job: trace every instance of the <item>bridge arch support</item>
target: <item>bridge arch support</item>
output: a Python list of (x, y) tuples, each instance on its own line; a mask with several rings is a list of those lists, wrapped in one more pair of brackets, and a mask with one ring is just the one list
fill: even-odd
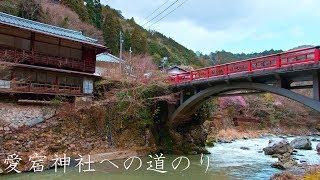
[(245, 83), (234, 83), (226, 85), (219, 85), (208, 88), (197, 93), (188, 99), (179, 106), (169, 118), (169, 122), (173, 127), (186, 121), (194, 114), (198, 107), (200, 107), (201, 103), (210, 98), (216, 95), (227, 92), (237, 90), (255, 90), (268, 92), (282, 96), (286, 97), (293, 100), (305, 105), (319, 112), (320, 112), (320, 101), (311, 98), (294, 92), (290, 90), (286, 89), (273, 85), (269, 85), (258, 83), (243, 82)]

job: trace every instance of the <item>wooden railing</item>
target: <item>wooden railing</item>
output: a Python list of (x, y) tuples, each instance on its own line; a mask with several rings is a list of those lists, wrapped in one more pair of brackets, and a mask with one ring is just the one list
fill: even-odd
[(42, 93), (62, 94), (75, 95), (80, 95), (82, 94), (82, 90), (80, 86), (66, 86), (58, 85), (46, 84), (36, 83), (16, 82), (11, 82), (11, 90), (19, 92), (24, 92), (41, 94)]
[(320, 51), (319, 47), (315, 47), (309, 48), (295, 50), (277, 54), (266, 56), (254, 58), (246, 60), (233, 62), (231, 63), (225, 64), (209, 67), (175, 75), (169, 76), (169, 81), (173, 84), (177, 84), (190, 82), (196, 80), (207, 79), (211, 78), (216, 77), (228, 76), (234, 74), (239, 74), (241, 77), (240, 73), (250, 73), (265, 70), (267, 71), (273, 69), (279, 69), (284, 68), (290, 66), (296, 66), (307, 63), (311, 63), (318, 64), (320, 60)]
[(0, 60), (3, 61), (17, 63), (29, 64), (34, 65), (41, 65), (58, 68), (68, 69), (79, 70), (85, 72), (93, 72), (95, 71), (95, 67), (94, 62), (92, 63), (87, 63), (87, 64), (82, 60), (80, 59), (66, 58), (55, 56), (51, 56), (38, 53), (33, 53), (29, 51), (17, 50), (16, 49), (0, 48)]

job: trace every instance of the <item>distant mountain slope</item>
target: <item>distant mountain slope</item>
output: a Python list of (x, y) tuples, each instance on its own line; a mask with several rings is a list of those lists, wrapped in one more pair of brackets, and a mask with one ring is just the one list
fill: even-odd
[(305, 48), (311, 48), (316, 46), (310, 45), (303, 45), (296, 47), (289, 50), (293, 50)]
[(220, 64), (232, 62), (232, 61), (243, 60), (256, 57), (269, 55), (284, 52), (281, 50), (276, 50), (270, 49), (272, 50), (267, 50), (262, 52), (256, 53), (247, 53), (249, 54), (243, 53), (237, 53), (235, 54), (230, 52), (222, 51), (217, 51), (213, 53), (210, 53), (209, 58), (216, 64)]
[[(254, 53), (247, 53), (249, 54), (243, 53), (235, 53), (227, 52), (223, 50), (210, 53), (210, 54), (207, 58), (211, 59), (212, 60), (214, 64), (219, 64), (228, 63), (233, 61), (242, 60), (263, 56), (280, 53), (284, 51), (282, 50), (278, 50), (270, 49), (272, 50), (267, 50), (262, 52)], [(294, 50), (298, 49), (314, 47), (313, 45), (303, 45), (296, 47), (289, 50)]]

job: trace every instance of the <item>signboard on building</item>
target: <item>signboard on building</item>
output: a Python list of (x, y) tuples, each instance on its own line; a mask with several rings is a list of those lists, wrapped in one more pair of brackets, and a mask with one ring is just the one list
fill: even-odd
[(0, 88), (3, 89), (10, 89), (11, 87), (11, 82), (6, 80), (0, 80)]
[(83, 84), (83, 93), (86, 94), (93, 94), (93, 80), (88, 79), (84, 79)]

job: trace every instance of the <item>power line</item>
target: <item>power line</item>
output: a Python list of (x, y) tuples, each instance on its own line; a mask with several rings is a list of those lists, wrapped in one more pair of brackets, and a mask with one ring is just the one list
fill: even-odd
[(162, 11), (154, 17), (151, 19), (146, 23), (141, 26), (144, 26), (152, 21), (158, 17), (170, 8), (178, 2), (180, 0), (177, 0), (175, 1)]
[(174, 9), (158, 20), (154, 23), (149, 26), (148, 28), (152, 27), (154, 25), (162, 20), (172, 13), (183, 5), (188, 1), (190, 0), (186, 0), (180, 4), (178, 5), (180, 6), (178, 6)]
[(164, 2), (164, 3), (154, 10), (153, 11), (153, 12), (146, 16), (146, 19), (145, 17), (143, 21), (146, 21), (148, 19), (156, 12), (170, 1), (171, 0), (168, 0)]

